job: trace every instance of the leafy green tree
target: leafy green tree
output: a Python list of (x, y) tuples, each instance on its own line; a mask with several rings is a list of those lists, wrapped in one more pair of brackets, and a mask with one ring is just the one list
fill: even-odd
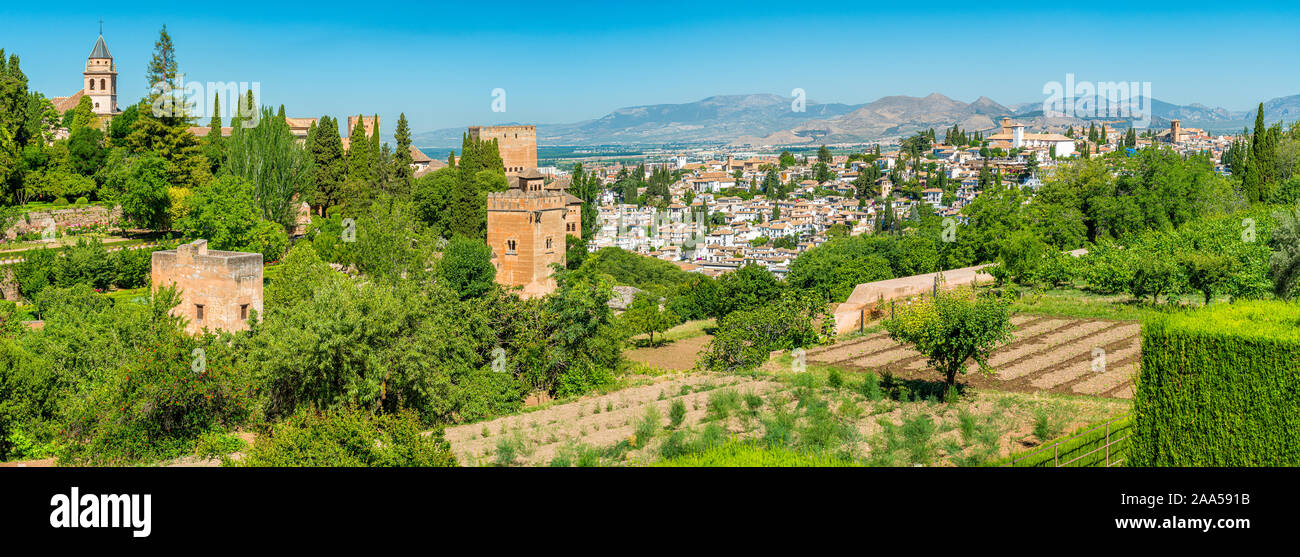
[(200, 188), (186, 201), (188, 210), (175, 228), (187, 238), (207, 240), (212, 249), (263, 253), (265, 261), (278, 261), (288, 246), (287, 234), (281, 226), (263, 219), (255, 197), (255, 188), (248, 180), (232, 175), (226, 175)]
[(1300, 210), (1286, 210), (1277, 212), (1278, 227), (1273, 231), (1270, 243), (1273, 250), (1268, 261), (1273, 283), (1273, 291), (1276, 296), (1285, 299), (1293, 299), (1300, 294)]
[(767, 360), (771, 351), (808, 347), (828, 342), (834, 337), (834, 324), (827, 305), (818, 294), (790, 290), (783, 293), (769, 304), (730, 313), (720, 319), (714, 337), (706, 346), (699, 359), (700, 367), (716, 371), (733, 372), (753, 369)]
[(495, 278), (496, 270), (491, 261), (491, 248), (481, 240), (457, 236), (450, 241), (438, 265), (439, 277), (453, 290), (459, 293), (462, 299), (479, 298), (496, 288)]
[(21, 295), (28, 300), (33, 300), (40, 291), (55, 284), (56, 276), (57, 251), (43, 247), (25, 252), (23, 261), (13, 265), (13, 276)]
[(643, 291), (636, 294), (631, 304), (622, 316), (623, 320), (634, 334), (648, 334), (650, 346), (655, 346), (654, 333), (662, 333), (681, 322), (677, 315), (669, 308), (661, 307), (661, 299), (658, 295)]
[(169, 225), (167, 217), (170, 201), (167, 191), (169, 183), (167, 161), (156, 155), (145, 155), (131, 161), (128, 167), (112, 178), (116, 187), (122, 192), (118, 200), (122, 208), (122, 216), (128, 223), (137, 227), (153, 230), (163, 230)]
[(225, 143), (223, 135), (223, 122), (220, 111), (220, 101), (219, 94), (214, 94), (213, 112), (208, 125), (208, 132), (203, 141), (202, 151), (210, 165), (210, 172), (214, 174), (218, 172), (226, 157), (225, 152)]
[(977, 295), (969, 289), (959, 288), (951, 290), (941, 290), (934, 296), (896, 308), (893, 317), (885, 319), (884, 324), (892, 339), (911, 345), (928, 358), (928, 363), (943, 375), (951, 393), (956, 384), (957, 374), (966, 372), (967, 361), (974, 360), (982, 372), (992, 373), (986, 360), (992, 351), (1012, 339), (1013, 327), (1010, 322), (1008, 302), (989, 295)]
[[(252, 390), (247, 377), (234, 363), (235, 355), (230, 339), (212, 335), (192, 337), (183, 333), (180, 319), (167, 314), (181, 299), (174, 289), (166, 288), (154, 293), (148, 305), (130, 304), (105, 308), (95, 313), (107, 319), (127, 343), (114, 348), (130, 352), (113, 356), (102, 354), (105, 331), (102, 324), (88, 332), (91, 349), (82, 344), (79, 349), (103, 355), (82, 354), (83, 360), (103, 358), (105, 366), (81, 378), (76, 396), (60, 406), (59, 414), (64, 437), (58, 461), (70, 464), (122, 464), (134, 462), (155, 462), (189, 454), (202, 434), (242, 424), (249, 415)], [(203, 350), (202, 372), (195, 373), (195, 349)], [(56, 321), (65, 321), (67, 313), (50, 316)], [(67, 332), (66, 323), (58, 324), (60, 332)]]
[(779, 165), (781, 169), (785, 169), (796, 164), (796, 161), (794, 157), (790, 152), (786, 151), (782, 151), (778, 159)]
[(784, 287), (769, 270), (755, 264), (750, 264), (742, 267), (734, 272), (726, 274), (718, 279), (722, 294), (722, 300), (716, 316), (720, 318), (735, 311), (755, 309), (778, 300)]
[(998, 265), (989, 270), (1000, 284), (1009, 281), (1024, 285), (1030, 284), (1037, 275), (1039, 269), (1048, 255), (1049, 249), (1034, 233), (1028, 230), (1020, 230), (1013, 233), (1002, 242), (998, 254)]
[(1183, 253), (1179, 262), (1183, 267), (1183, 272), (1189, 286), (1194, 290), (1203, 293), (1205, 305), (1210, 304), (1215, 294), (1225, 286), (1229, 278), (1230, 270), (1230, 262), (1226, 257), (1214, 254)]
[(372, 184), (375, 173), (373, 166), (375, 164), (373, 151), (369, 140), (365, 132), (364, 122), (363, 118), (358, 118), (355, 125), (349, 133), (349, 143), (347, 151), (347, 178), (350, 183), (359, 184), (363, 187), (368, 187)]
[(274, 115), (269, 108), (264, 108), (257, 126), (249, 128), (241, 127), (234, 131), (229, 143), (227, 159), (222, 168), (223, 175), (239, 177), (252, 186), (254, 198), (262, 219), (281, 225), (287, 233), (295, 228), (297, 216), (296, 198), (312, 177), (312, 157), (298, 144), (285, 119)]
[(69, 287), (82, 284), (87, 284), (98, 290), (105, 290), (113, 281), (115, 275), (112, 263), (101, 240), (95, 239), (78, 238), (76, 244), (63, 250), (63, 256), (57, 259), (55, 265), (55, 284), (59, 287)]

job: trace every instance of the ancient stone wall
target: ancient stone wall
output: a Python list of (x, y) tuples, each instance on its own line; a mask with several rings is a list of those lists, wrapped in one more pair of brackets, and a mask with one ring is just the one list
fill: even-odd
[(121, 220), (121, 206), (116, 206), (111, 209), (96, 205), (89, 206), (60, 208), (43, 211), (31, 211), (18, 218), (16, 222), (4, 232), (6, 239), (12, 240), (21, 235), (29, 232), (38, 234), (47, 227), (52, 220), (61, 232), (70, 228), (87, 228), (95, 226), (114, 226)]

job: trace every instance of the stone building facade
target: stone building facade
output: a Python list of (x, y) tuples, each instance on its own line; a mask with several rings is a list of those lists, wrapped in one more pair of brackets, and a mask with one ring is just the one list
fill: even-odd
[(537, 168), (537, 134), (535, 125), (518, 125), (514, 126), (473, 126), (468, 128), (468, 132), (471, 138), (483, 141), (497, 139), (499, 151), (502, 158), (507, 176), (518, 175), (527, 170)]
[(152, 255), (152, 284), (155, 289), (171, 285), (179, 290), (182, 301), (171, 313), (187, 320), (186, 331), (191, 334), (198, 334), (204, 329), (234, 331), (247, 330), (250, 317), (255, 310), (260, 315), (263, 311), (263, 258), (262, 254), (212, 250), (208, 250), (206, 240), (197, 240), (173, 250), (154, 251)]

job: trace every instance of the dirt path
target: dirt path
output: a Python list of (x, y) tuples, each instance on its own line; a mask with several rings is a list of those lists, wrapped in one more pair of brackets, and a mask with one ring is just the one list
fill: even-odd
[(712, 339), (712, 335), (703, 335), (679, 340), (654, 348), (638, 348), (624, 352), (625, 357), (638, 362), (669, 370), (682, 371), (694, 369), (699, 353), (705, 345)]

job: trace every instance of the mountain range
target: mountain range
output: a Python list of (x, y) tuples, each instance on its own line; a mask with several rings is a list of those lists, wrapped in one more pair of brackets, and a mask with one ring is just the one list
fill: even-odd
[[(1089, 122), (1109, 122), (1113, 128), (1127, 126), (1123, 118), (1077, 118), (1044, 115), (1042, 101), (1005, 105), (982, 96), (968, 104), (934, 92), (924, 97), (887, 96), (865, 104), (818, 103), (809, 99), (802, 112), (792, 109), (793, 98), (770, 94), (729, 95), (715, 96), (689, 103), (649, 105), (620, 108), (599, 118), (572, 123), (538, 125), (538, 144), (554, 146), (611, 145), (718, 144), (762, 146), (870, 142), (902, 137), (930, 127), (940, 131), (955, 124), (967, 131), (992, 131), (1001, 117), (1010, 116), (1031, 130), (1062, 131), (1069, 126), (1087, 126)], [(1184, 127), (1198, 127), (1217, 132), (1235, 132), (1253, 124), (1254, 110), (1235, 111), (1198, 104), (1179, 105), (1151, 99), (1151, 127), (1166, 127), (1172, 119), (1180, 119)], [(1263, 103), (1266, 122), (1300, 120), (1300, 94), (1272, 99)], [(422, 147), (458, 147), (464, 127), (443, 129), (414, 134), (414, 143)], [(1096, 99), (1096, 106), (1105, 108), (1105, 99)]]

